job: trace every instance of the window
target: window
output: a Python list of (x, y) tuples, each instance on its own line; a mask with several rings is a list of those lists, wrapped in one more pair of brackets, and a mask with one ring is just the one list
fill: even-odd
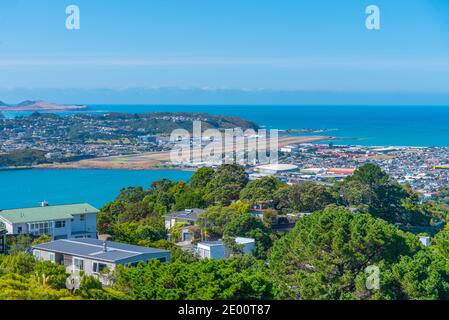
[(103, 263), (95, 262), (93, 262), (93, 272), (96, 273), (100, 273), (105, 269), (107, 268), (107, 265)]
[(55, 254), (53, 253), (49, 253), (49, 260), (54, 263), (55, 263)]
[(80, 221), (85, 221), (86, 215), (85, 214), (81, 214), (80, 217)]
[(33, 253), (34, 256), (36, 260), (41, 260), (41, 252), (37, 250), (36, 249)]
[(75, 271), (83, 271), (84, 269), (84, 260), (82, 259), (74, 258), (73, 262)]
[(66, 226), (66, 221), (64, 220), (62, 221), (56, 221), (55, 224), (55, 228), (65, 228)]
[(167, 261), (166, 257), (161, 257), (163, 258), (158, 258), (159, 261), (163, 263), (165, 263)]
[(35, 236), (39, 236), (44, 234), (51, 235), (52, 231), (52, 222), (42, 222), (38, 223), (33, 223), (29, 224), (29, 233)]
[(17, 229), (17, 233), (20, 234), (22, 233), (22, 227), (18, 227)]

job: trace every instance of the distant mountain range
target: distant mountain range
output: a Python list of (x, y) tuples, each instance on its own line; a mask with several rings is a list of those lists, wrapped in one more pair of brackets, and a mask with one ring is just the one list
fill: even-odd
[(76, 110), (80, 110), (87, 109), (87, 106), (79, 105), (66, 105), (51, 103), (43, 101), (33, 101), (27, 100), (15, 105), (7, 104), (1, 101), (0, 102), (0, 111), (59, 111)]
[(108, 105), (112, 104), (117, 105), (208, 105), (343, 105), (431, 105), (449, 105), (449, 92), (416, 92), (390, 91), (382, 92), (370, 91), (366, 92), (360, 91), (325, 91), (252, 89), (188, 88), (165, 87), (157, 88), (141, 88), (135, 87), (110, 89), (102, 88), (7, 88), (0, 87), (0, 99), (8, 101), (16, 101), (28, 99), (28, 97), (38, 97), (42, 100), (49, 101), (60, 101), (69, 104)]

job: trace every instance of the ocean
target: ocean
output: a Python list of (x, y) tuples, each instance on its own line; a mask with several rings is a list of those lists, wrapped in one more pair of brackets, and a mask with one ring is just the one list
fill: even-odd
[[(90, 105), (87, 113), (118, 112), (139, 113), (160, 111), (175, 112), (205, 112), (213, 114), (236, 116), (251, 120), (268, 129), (272, 128), (281, 129), (322, 129), (327, 130), (326, 135), (334, 136), (340, 139), (337, 144), (351, 144), (381, 146), (431, 146), (440, 147), (445, 146), (449, 147), (449, 106), (272, 106), (264, 105), (258, 106), (254, 105), (248, 106), (228, 106), (224, 105), (214, 106), (203, 105), (199, 106), (166, 105), (162, 106), (153, 105)], [(11, 113), (6, 116), (16, 116), (18, 113)]]
[(180, 180), (187, 181), (194, 173), (187, 171), (156, 170), (152, 171), (104, 170), (72, 170), (18, 170), (0, 171), (0, 210), (6, 209), (38, 206), (40, 202), (46, 201), (51, 205), (70, 204), (87, 202), (99, 208), (116, 197), (122, 188), (130, 186), (141, 186), (147, 189), (152, 182), (164, 178), (176, 181)]
[[(350, 144), (380, 146), (422, 146), (449, 147), (449, 106), (266, 106), (194, 106), (166, 105), (162, 106), (152, 105), (145, 106), (141, 105), (90, 105), (87, 113), (115, 112), (142, 113), (159, 111), (176, 112), (205, 112), (214, 114), (236, 116), (251, 120), (268, 129), (308, 129), (327, 130), (327, 133), (318, 133), (337, 137), (335, 144)], [(47, 201), (52, 204), (87, 202), (99, 207), (114, 199), (122, 187), (141, 185), (147, 187), (152, 182), (161, 178), (168, 178), (174, 180), (188, 180), (192, 173), (181, 171), (136, 171), (114, 170), (18, 170), (16, 171), (0, 171), (0, 209), (19, 207), (36, 206), (41, 201)], [(9, 117), (20, 115), (16, 113), (7, 113)]]

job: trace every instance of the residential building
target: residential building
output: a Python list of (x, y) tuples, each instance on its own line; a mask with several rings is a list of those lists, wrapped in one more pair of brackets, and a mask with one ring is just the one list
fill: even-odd
[(79, 204), (52, 206), (44, 203), (40, 207), (6, 210), (0, 211), (0, 226), (6, 229), (8, 234), (15, 235), (27, 234), (32, 236), (49, 235), (55, 240), (61, 239), (80, 238), (97, 238), (96, 223), (96, 217), (99, 210), (86, 203)]
[(431, 240), (432, 239), (428, 236), (421, 236), (420, 235), (419, 240), (421, 243), (423, 245), (427, 247), (430, 246)]
[[(230, 251), (222, 241), (204, 241), (206, 242), (201, 242), (197, 244), (196, 251), (201, 258), (216, 259), (221, 259), (226, 258), (230, 256)], [(243, 254), (253, 254), (255, 247), (255, 239), (249, 238), (238, 237), (234, 239), (236, 244), (241, 245)]]
[(170, 261), (170, 251), (126, 244), (108, 241), (103, 241), (96, 239), (72, 239), (58, 240), (33, 246), (33, 255), (38, 260), (50, 261), (65, 266), (68, 273), (77, 273), (82, 271), (87, 275), (97, 276), (104, 284), (108, 284), (106, 280), (101, 276), (105, 273), (109, 274), (115, 269), (117, 265), (134, 266), (141, 262), (145, 263), (151, 260), (156, 259), (164, 263)]
[(194, 209), (185, 209), (187, 210), (171, 213), (165, 216), (165, 226), (167, 230), (171, 230), (177, 222), (178, 223), (183, 222), (187, 223), (191, 225), (195, 225), (197, 220), (198, 216), (206, 210), (196, 208)]
[(226, 248), (223, 242), (221, 241), (205, 241), (197, 244), (197, 248), (196, 249), (198, 254), (201, 258), (216, 259), (222, 259), (226, 257), (227, 255)]

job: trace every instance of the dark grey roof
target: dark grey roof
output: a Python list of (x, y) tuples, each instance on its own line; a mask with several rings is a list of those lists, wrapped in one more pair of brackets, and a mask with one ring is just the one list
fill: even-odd
[(198, 215), (206, 211), (202, 209), (194, 208), (196, 209), (187, 209), (183, 211), (176, 212), (168, 214), (167, 217), (171, 218), (175, 218), (181, 220), (196, 220)]
[(127, 259), (140, 256), (144, 256), (150, 254), (154, 254), (169, 253), (169, 251), (160, 249), (137, 246), (108, 241), (106, 243), (108, 251), (104, 252), (104, 241), (93, 239), (71, 239), (65, 240), (58, 240), (33, 246), (34, 249), (67, 254), (97, 260), (117, 263), (121, 260)]

